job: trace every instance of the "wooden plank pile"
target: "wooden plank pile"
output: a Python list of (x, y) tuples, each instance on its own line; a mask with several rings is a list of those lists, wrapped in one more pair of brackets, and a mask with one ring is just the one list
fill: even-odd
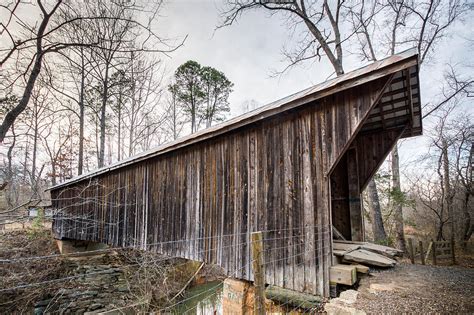
[(397, 263), (394, 257), (401, 254), (401, 251), (390, 247), (364, 242), (355, 242), (339, 240), (334, 240), (333, 245), (333, 254), (341, 259), (342, 263), (358, 263), (364, 265), (383, 267), (393, 267)]

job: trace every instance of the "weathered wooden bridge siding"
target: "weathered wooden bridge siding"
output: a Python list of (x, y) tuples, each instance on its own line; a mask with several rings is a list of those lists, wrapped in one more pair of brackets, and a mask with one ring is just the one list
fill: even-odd
[[(54, 191), (55, 206), (62, 209), (70, 216), (85, 217), (93, 221), (73, 220), (73, 228), (64, 220), (63, 237), (92, 240), (119, 246), (132, 246), (152, 249), (172, 255), (219, 264), (239, 278), (251, 279), (249, 233), (253, 231), (269, 230), (265, 238), (274, 240), (264, 243), (267, 249), (265, 261), (276, 261), (266, 267), (268, 283), (323, 295), (327, 281), (331, 246), (328, 172), (354, 133), (360, 121), (380, 96), (389, 79), (385, 77), (369, 83), (329, 96), (300, 108), (260, 122), (249, 127), (99, 176), (92, 181), (87, 180), (60, 192)], [(177, 240), (197, 240), (189, 242), (158, 244)], [(93, 203), (84, 202), (89, 197), (101, 199)], [(71, 205), (68, 198), (72, 198), (78, 206)]]
[[(349, 185), (340, 208), (340, 226), (349, 224), (348, 234), (360, 232), (361, 218), (360, 207), (348, 206), (348, 194), (358, 194), (367, 177), (371, 175), (384, 156), (379, 156), (392, 146), (394, 142), (413, 120), (404, 119), (398, 133), (394, 134), (392, 129), (382, 131), (379, 136), (366, 136), (378, 122), (375, 116), (372, 125), (361, 124), (372, 114), (383, 94), (390, 90), (395, 72), (413, 65), (413, 56), (408, 65), (395, 64), (396, 68), (376, 75), (350, 87), (339, 88), (337, 92), (319, 93), (317, 97), (307, 98), (297, 106), (288, 106), (286, 110), (256, 120), (257, 115), (247, 117), (254, 120), (237, 128), (226, 130), (208, 137), (204, 134), (198, 141), (164, 150), (155, 155), (144, 157), (112, 169), (98, 172), (52, 188), (53, 205), (64, 215), (55, 219), (53, 227), (60, 237), (102, 242), (117, 246), (132, 246), (180, 257), (219, 264), (233, 277), (252, 280), (250, 246), (250, 232), (265, 231), (266, 283), (326, 296), (329, 290), (329, 268), (331, 264), (331, 205), (334, 196), (329, 186), (339, 189), (344, 177), (349, 178), (343, 185)], [(378, 147), (369, 153), (365, 148), (374, 138)], [(336, 186), (330, 184), (331, 173), (340, 175)], [(371, 161), (360, 163), (369, 154)]]

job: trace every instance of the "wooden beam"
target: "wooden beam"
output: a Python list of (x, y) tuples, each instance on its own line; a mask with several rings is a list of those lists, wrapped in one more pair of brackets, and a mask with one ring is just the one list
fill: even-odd
[(296, 306), (302, 309), (310, 309), (315, 308), (319, 306), (323, 300), (320, 296), (312, 295), (291, 290), (271, 285), (265, 289), (265, 294), (267, 298), (280, 303), (287, 305)]
[(346, 152), (347, 164), (348, 190), (348, 197), (350, 219), (351, 231), (351, 241), (363, 241), (363, 219), (362, 215), (361, 206), (359, 184), (359, 177), (357, 155), (357, 149), (351, 149)]
[(378, 254), (364, 249), (358, 249), (345, 254), (343, 257), (343, 261), (351, 262), (362, 263), (374, 266), (385, 267), (392, 267), (396, 265), (396, 261), (383, 255)]
[(411, 78), (410, 74), (410, 70), (409, 68), (403, 71), (406, 73), (406, 82), (408, 98), (408, 104), (410, 111), (410, 124), (413, 125), (414, 119), (413, 100), (412, 93)]
[(357, 270), (355, 266), (353, 265), (349, 265), (337, 264), (339, 265), (335, 265), (330, 268), (330, 282), (339, 284), (350, 285), (350, 286), (354, 284), (357, 280)]
[(353, 264), (355, 265), (352, 265), (356, 267), (356, 271), (359, 273), (368, 274), (369, 272), (369, 267), (359, 264)]
[(334, 237), (335, 235), (336, 239), (341, 240), (346, 240), (344, 236), (338, 231), (336, 227), (335, 228), (333, 224), (332, 226), (332, 230), (333, 234)]

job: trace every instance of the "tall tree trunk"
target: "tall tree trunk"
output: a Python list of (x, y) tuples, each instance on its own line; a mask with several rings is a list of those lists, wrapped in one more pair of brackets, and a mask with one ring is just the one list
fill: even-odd
[[(406, 253), (406, 245), (404, 233), (403, 210), (401, 202), (393, 201), (393, 207), (395, 222), (395, 227), (396, 247)], [(392, 187), (393, 191), (397, 192), (401, 192), (400, 176), (399, 167), (399, 162), (398, 145), (396, 144), (393, 149), (391, 153), (392, 161)]]
[(83, 49), (81, 46), (81, 80), (80, 84), (79, 107), (79, 141), (78, 164), (78, 175), (81, 175), (83, 173), (84, 153), (84, 135), (85, 113), (84, 95), (85, 91), (85, 69)]
[(6, 192), (5, 191), (6, 196), (6, 200), (9, 207), (9, 208), (13, 207), (16, 203), (16, 198), (14, 198), (12, 192), (16, 189), (14, 188), (13, 173), (12, 163), (13, 159), (13, 150), (16, 144), (16, 136), (14, 127), (14, 123), (11, 127), (12, 135), (12, 142), (8, 149), (7, 154), (7, 159), (8, 163), (7, 168), (7, 172), (4, 185), (8, 185)]
[(372, 221), (372, 228), (374, 237), (374, 241), (378, 243), (385, 243), (387, 240), (387, 236), (385, 231), (382, 217), (380, 204), (376, 184), (374, 180), (375, 179), (371, 179), (368, 184), (367, 189), (369, 210), (371, 215)]
[(108, 82), (109, 64), (107, 64), (105, 69), (105, 73), (103, 85), (103, 91), (101, 108), (100, 125), (100, 139), (99, 156), (98, 167), (100, 168), (104, 166), (105, 156), (105, 146), (106, 124), (106, 110), (108, 98)]
[(196, 130), (196, 102), (194, 92), (193, 94), (194, 89), (194, 85), (191, 85), (190, 92), (191, 110), (191, 133), (194, 133)]
[[(466, 179), (467, 183), (465, 189), (464, 201), (463, 208), (464, 223), (463, 232), (463, 240), (468, 242), (473, 232), (473, 228), (471, 222), (471, 218), (469, 210), (469, 199), (473, 192), (472, 187), (473, 163), (474, 153), (474, 143), (471, 144), (469, 159), (468, 157), (468, 163), (467, 167), (468, 167)], [(466, 243), (463, 243), (464, 247)]]
[(26, 181), (28, 177), (28, 169), (27, 164), (28, 166), (29, 152), (30, 152), (29, 147), (29, 140), (27, 137), (26, 140), (24, 152), (25, 152), (24, 156), (23, 178), (24, 181)]
[(178, 136), (177, 127), (177, 115), (176, 100), (176, 96), (174, 92), (173, 91), (172, 98), (172, 111), (173, 111), (172, 115), (173, 133), (173, 139), (176, 140)]
[(117, 156), (117, 160), (120, 161), (121, 160), (122, 142), (121, 144), (122, 134), (121, 136), (122, 128), (122, 103), (122, 92), (121, 88), (119, 92), (118, 105), (118, 115), (117, 113), (118, 124), (117, 129), (118, 127), (118, 141)]
[(37, 171), (36, 173), (37, 165), (37, 160), (38, 142), (39, 124), (39, 120), (38, 99), (35, 99), (33, 103), (34, 103), (33, 110), (33, 141), (32, 156), (31, 158), (32, 162), (30, 178), (31, 186), (34, 198), (38, 197), (37, 180)]
[(94, 114), (95, 140), (95, 147), (96, 151), (97, 165), (99, 165), (100, 153), (99, 146), (100, 146), (99, 142), (100, 134), (99, 122), (99, 118), (96, 111), (96, 113)]
[(133, 155), (134, 154), (134, 150), (135, 144), (134, 144), (135, 124), (135, 100), (135, 96), (132, 97), (131, 112), (130, 126), (129, 135), (129, 157)]
[(55, 157), (51, 162), (51, 176), (52, 186), (55, 186), (57, 182), (56, 180), (57, 174), (56, 166), (57, 164), (56, 159), (57, 161), (57, 157)]
[(471, 237), (473, 230), (471, 222), (471, 217), (469, 211), (469, 201), (471, 193), (467, 190), (466, 190), (464, 198), (463, 207), (463, 224), (463, 239), (464, 241), (468, 241)]
[(453, 210), (453, 204), (454, 194), (451, 188), (450, 181), (449, 167), (448, 146), (447, 140), (443, 136), (442, 141), (442, 145), (443, 167), (443, 171), (444, 175), (443, 178), (443, 182), (445, 193), (446, 207), (448, 219), (450, 230), (450, 240), (454, 242), (455, 234)]
[(438, 226), (438, 228), (436, 236), (436, 241), (446, 240), (445, 239), (443, 233), (444, 227), (444, 223), (441, 219)]
[(129, 142), (129, 152), (128, 157), (132, 156), (134, 153), (134, 144), (135, 122), (135, 109), (137, 101), (137, 91), (136, 87), (135, 70), (134, 65), (135, 67), (133, 51), (131, 57), (131, 68), (130, 79), (132, 83), (131, 90), (131, 100), (130, 119)]
[(191, 98), (192, 103), (191, 106), (191, 133), (195, 133), (196, 131), (196, 108), (194, 100)]

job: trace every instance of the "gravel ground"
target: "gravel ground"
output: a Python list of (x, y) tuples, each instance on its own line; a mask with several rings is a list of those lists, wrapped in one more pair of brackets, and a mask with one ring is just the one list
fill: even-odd
[(425, 314), (429, 313), (444, 314), (474, 314), (474, 269), (454, 266), (429, 266), (405, 264), (401, 263), (394, 268), (386, 270), (371, 272), (371, 275), (361, 279), (358, 290), (359, 294), (356, 302), (351, 306), (357, 309), (362, 310), (369, 314), (395, 314), (406, 313)]

